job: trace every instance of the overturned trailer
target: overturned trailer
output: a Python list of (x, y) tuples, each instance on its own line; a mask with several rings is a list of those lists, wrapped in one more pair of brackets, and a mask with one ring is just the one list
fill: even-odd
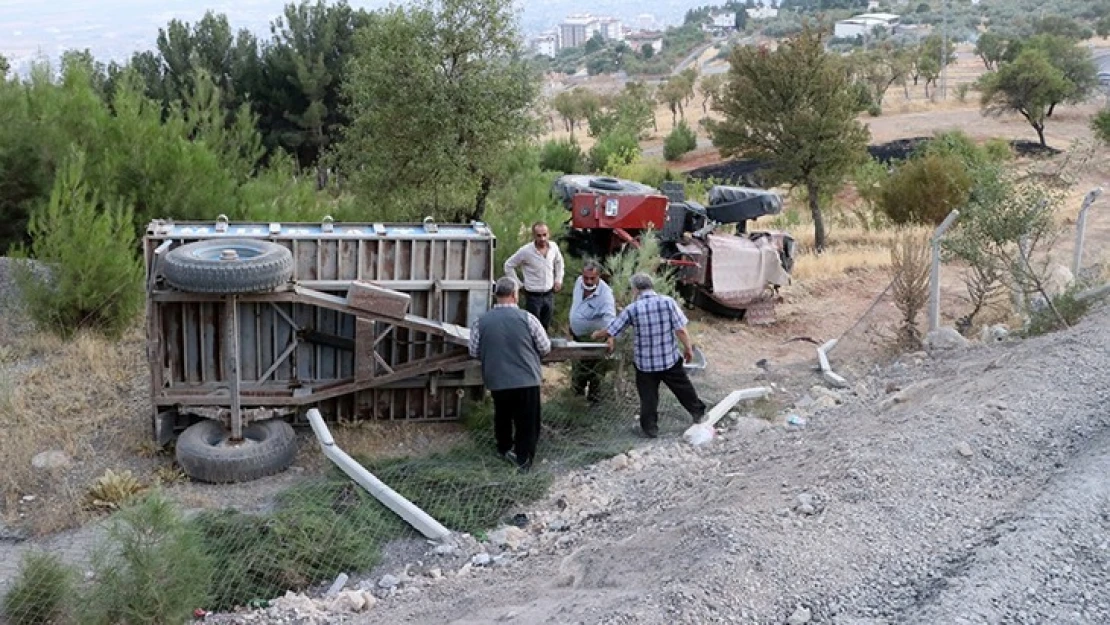
[[(230, 223), (223, 216), (214, 223), (153, 221), (143, 238), (147, 280), (147, 332), (155, 440), (163, 446), (176, 439), (177, 460), (191, 477), (210, 482), (246, 481), (285, 470), (295, 457), (294, 424), (305, 424), (305, 412), (314, 407), (331, 422), (376, 419), (428, 422), (460, 418), (466, 397), (478, 398), (484, 389), (479, 366), (467, 353), (468, 329), (490, 306), (496, 239), (485, 224), (394, 224), (372, 223)], [(604, 357), (604, 346), (557, 341), (546, 361)]]

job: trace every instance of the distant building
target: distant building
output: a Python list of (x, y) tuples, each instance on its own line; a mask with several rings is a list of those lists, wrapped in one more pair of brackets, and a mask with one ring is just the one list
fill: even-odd
[(598, 30), (604, 40), (611, 41), (624, 41), (624, 30), (621, 20), (611, 17), (600, 17), (598, 20)]
[(853, 38), (870, 35), (878, 26), (893, 32), (900, 23), (900, 16), (887, 13), (869, 13), (858, 15), (848, 19), (837, 21), (834, 27), (834, 38)]
[[(559, 40), (561, 48), (570, 48), (583, 46), (596, 29), (596, 19), (591, 16), (585, 15), (573, 15), (568, 17), (560, 24), (559, 31)], [(590, 30), (592, 25), (595, 30)]]
[(637, 16), (637, 25), (641, 31), (651, 31), (656, 29), (655, 16), (649, 13), (645, 13)]
[(759, 20), (762, 19), (772, 19), (778, 17), (778, 8), (769, 5), (767, 6), (758, 6), (757, 7), (745, 9), (749, 19)]
[(656, 31), (650, 31), (646, 32), (640, 32), (627, 35), (624, 41), (637, 52), (640, 52), (645, 44), (649, 45), (653, 48), (654, 52), (661, 52), (663, 45), (663, 33)]
[(581, 47), (596, 34), (600, 35), (602, 39), (613, 41), (622, 41), (624, 37), (622, 22), (616, 18), (604, 16), (595, 16), (588, 14), (574, 14), (564, 19), (559, 28), (559, 48)]
[(722, 12), (715, 12), (710, 15), (712, 28), (716, 30), (726, 30), (735, 28), (736, 19), (736, 15), (735, 11), (726, 11)]
[(532, 45), (537, 54), (544, 55), (554, 58), (559, 49), (559, 37), (557, 32), (550, 32), (541, 34), (532, 41)]

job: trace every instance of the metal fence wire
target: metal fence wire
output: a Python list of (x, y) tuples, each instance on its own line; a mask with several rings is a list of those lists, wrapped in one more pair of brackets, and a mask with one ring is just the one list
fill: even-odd
[[(298, 432), (298, 457), (292, 471), (251, 483), (220, 486), (184, 482), (147, 489), (120, 502), (119, 509), (93, 523), (36, 541), (1, 535), (0, 594), (3, 598), (0, 622), (16, 625), (31, 623), (135, 623), (182, 622), (196, 611), (225, 612), (262, 606), (290, 591), (322, 595), (340, 574), (351, 576), (346, 585), (380, 591), (371, 575), (389, 546), (414, 541), (427, 548), (422, 535), (321, 455), (319, 442), (308, 429)], [(628, 373), (611, 370), (596, 404), (574, 395), (566, 383), (572, 363), (547, 365), (541, 434), (533, 470), (521, 472), (496, 454), (490, 401), (468, 402), (465, 416), (454, 423), (401, 423), (391, 430), (423, 448), (408, 454), (360, 452), (366, 424), (328, 424), (338, 445), (384, 483), (454, 533), (467, 533), (479, 539), (501, 525), (523, 524), (517, 513), (544, 496), (558, 474), (621, 454), (644, 442), (638, 427), (638, 402)], [(711, 407), (734, 389), (751, 384), (712, 364), (691, 376), (703, 399)], [(660, 437), (680, 438), (692, 419), (665, 389), (660, 400)], [(374, 447), (379, 452), (388, 446), (378, 440)]]

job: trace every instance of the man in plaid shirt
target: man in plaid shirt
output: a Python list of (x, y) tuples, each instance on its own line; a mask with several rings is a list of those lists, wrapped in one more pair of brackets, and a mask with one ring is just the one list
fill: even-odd
[[(658, 436), (657, 413), (660, 383), (665, 384), (697, 423), (702, 420), (706, 411), (706, 406), (699, 397), (683, 365), (693, 359), (693, 347), (686, 328), (687, 319), (673, 298), (657, 294), (654, 290), (651, 276), (637, 272), (630, 280), (636, 296), (633, 303), (626, 307), (608, 327), (592, 334), (597, 339), (607, 338), (610, 353), (614, 348), (615, 340), (630, 324), (634, 330), (634, 363), (636, 371), (636, 384), (640, 402), (640, 426), (646, 436), (653, 438)], [(683, 346), (683, 354), (679, 354), (675, 341), (676, 335)]]

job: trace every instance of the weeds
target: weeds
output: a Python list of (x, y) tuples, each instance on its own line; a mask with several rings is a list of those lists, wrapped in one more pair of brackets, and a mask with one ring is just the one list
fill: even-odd
[(92, 585), (83, 598), (81, 625), (104, 625), (123, 623), (138, 625), (187, 622), (196, 608), (204, 605), (209, 585), (216, 568), (194, 526), (186, 522), (175, 506), (161, 494), (153, 493), (116, 512), (108, 531), (108, 539), (93, 555)]
[(1066, 328), (1078, 322), (1089, 310), (1092, 302), (1086, 301), (1080, 301), (1076, 297), (1080, 289), (1074, 287), (1052, 299), (1052, 306), (1043, 306), (1034, 310), (1030, 315), (1024, 331), (1025, 336), (1038, 336)]
[(903, 316), (899, 330), (900, 340), (903, 345), (910, 349), (918, 347), (921, 342), (921, 335), (917, 325), (917, 317), (926, 304), (928, 297), (930, 251), (927, 238), (907, 232), (902, 234), (890, 247), (891, 271), (893, 277), (892, 294), (896, 306)]
[(86, 505), (91, 508), (98, 509), (117, 509), (144, 491), (146, 487), (134, 477), (130, 469), (118, 473), (109, 468), (92, 486), (86, 496)]
[(64, 622), (73, 606), (68, 602), (73, 598), (77, 576), (74, 571), (64, 565), (56, 555), (31, 550), (23, 556), (19, 572), (3, 599), (2, 610), (5, 621), (13, 625), (41, 625)]

